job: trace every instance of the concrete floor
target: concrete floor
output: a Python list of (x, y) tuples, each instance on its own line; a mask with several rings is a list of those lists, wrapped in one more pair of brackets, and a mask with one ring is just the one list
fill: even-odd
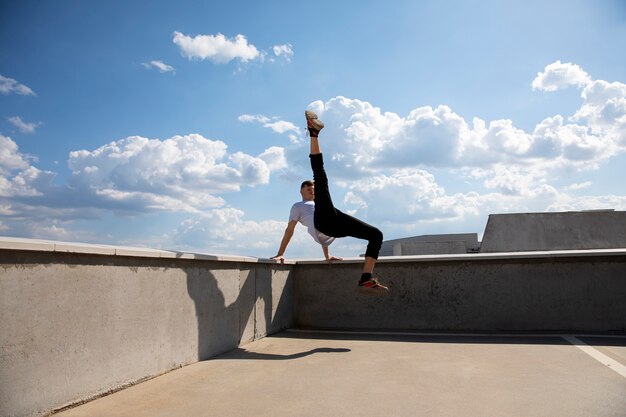
[[(585, 345), (576, 346), (560, 335), (530, 336), (424, 335), (347, 333), (320, 333), (287, 331), (250, 344), (210, 360), (191, 365), (56, 415), (60, 417), (105, 417), (284, 416), (465, 416), (581, 417), (626, 416), (626, 337), (578, 337)], [(601, 363), (606, 358), (612, 366)]]

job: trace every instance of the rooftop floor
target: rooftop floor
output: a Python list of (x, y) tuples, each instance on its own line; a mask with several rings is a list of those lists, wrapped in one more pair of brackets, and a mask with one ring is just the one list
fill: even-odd
[(310, 332), (289, 330), (263, 339), (209, 360), (188, 366), (55, 415), (64, 417), (131, 416), (137, 417), (220, 416), (431, 416), (482, 416), (623, 417), (626, 413), (626, 336), (540, 335), (472, 335), (345, 332)]

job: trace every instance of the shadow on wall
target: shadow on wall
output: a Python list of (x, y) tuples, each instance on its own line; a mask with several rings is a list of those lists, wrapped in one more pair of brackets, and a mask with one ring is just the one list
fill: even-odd
[(210, 268), (195, 267), (186, 269), (188, 293), (195, 305), (198, 329), (198, 360), (205, 360), (219, 354), (236, 348), (240, 345), (290, 327), (292, 319), (292, 274), (290, 270), (273, 271), (269, 265), (253, 268), (221, 269), (212, 265)]

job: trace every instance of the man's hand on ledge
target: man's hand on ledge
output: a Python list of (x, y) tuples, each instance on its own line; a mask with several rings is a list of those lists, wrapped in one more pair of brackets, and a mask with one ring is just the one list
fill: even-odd
[(281, 255), (277, 255), (269, 259), (273, 259), (278, 261), (282, 264), (280, 265), (284, 264), (284, 260), (285, 260), (283, 256)]
[(342, 258), (337, 257), (333, 256), (331, 256), (327, 258), (327, 262), (330, 264), (332, 264), (333, 261), (341, 261), (344, 259)]

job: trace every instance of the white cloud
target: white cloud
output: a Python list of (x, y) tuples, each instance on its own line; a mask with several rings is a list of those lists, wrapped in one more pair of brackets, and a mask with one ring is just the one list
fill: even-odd
[(588, 196), (571, 196), (563, 194), (554, 202), (546, 207), (545, 211), (568, 211), (591, 210), (607, 209), (626, 210), (626, 196), (620, 195)]
[(591, 82), (591, 77), (577, 65), (570, 63), (563, 63), (557, 61), (547, 66), (544, 71), (537, 74), (536, 78), (532, 81), (531, 85), (534, 90), (553, 91), (570, 86), (574, 86), (581, 87), (585, 86)]
[(149, 69), (154, 68), (158, 69), (161, 73), (171, 72), (175, 72), (175, 68), (161, 61), (157, 60), (153, 60), (148, 63), (143, 63), (142, 65), (147, 68)]
[[(0, 197), (8, 198), (23, 197), (33, 197), (42, 195), (41, 189), (47, 187), (54, 177), (54, 173), (40, 170), (30, 164), (29, 157), (19, 152), (17, 144), (11, 138), (0, 135)], [(9, 206), (7, 202), (0, 201), (0, 205), (4, 205)]]
[(6, 95), (13, 93), (20, 95), (35, 95), (35, 93), (28, 87), (22, 84), (11, 78), (5, 77), (0, 74), (0, 93)]
[(565, 187), (565, 190), (569, 191), (573, 191), (585, 189), (591, 187), (592, 183), (591, 181), (586, 181), (584, 182), (571, 184)]
[(385, 219), (392, 219), (400, 223), (417, 217), (428, 216), (428, 202), (446, 194), (444, 189), (436, 183), (433, 175), (425, 170), (417, 169), (399, 169), (389, 175), (383, 174), (345, 183), (338, 183), (350, 191), (343, 201), (357, 207), (352, 207), (355, 214), (366, 210), (368, 218), (380, 220)]
[[(560, 184), (571, 174), (599, 168), (609, 159), (626, 151), (626, 84), (594, 80), (577, 66), (558, 62), (547, 66), (534, 85), (549, 92), (568, 85), (581, 86), (581, 108), (572, 116), (555, 115), (542, 120), (531, 132), (517, 127), (509, 119), (486, 121), (475, 118), (469, 123), (447, 106), (419, 107), (404, 116), (382, 110), (364, 101), (342, 97), (311, 103), (309, 107), (317, 112), (326, 125), (322, 135), (322, 146), (331, 180), (338, 186), (336, 199), (346, 211), (404, 235), (433, 222), (463, 223), (469, 218), (485, 219), (489, 213), (520, 211), (542, 211), (560, 208), (568, 209), (623, 208), (625, 199), (618, 196), (591, 196), (573, 197), (567, 193), (593, 188), (590, 180), (569, 186)], [(466, 180), (465, 188), (471, 190), (450, 194), (436, 182), (429, 169), (444, 170)], [(306, 171), (304, 158), (297, 159), (297, 154), (305, 152), (301, 147), (289, 151), (289, 161), (301, 161)]]
[[(110, 143), (91, 151), (83, 150), (70, 153), (69, 165), (73, 172), (68, 185), (53, 186), (54, 173), (40, 170), (30, 163), (32, 159), (19, 152), (18, 146), (11, 138), (0, 135), (0, 212), (3, 216), (2, 231), (12, 235), (67, 240), (102, 241), (103, 237), (73, 229), (70, 224), (78, 219), (98, 219), (107, 211), (122, 214), (146, 214), (152, 212), (195, 212), (201, 217), (226, 204), (221, 194), (267, 183), (272, 172), (286, 167), (284, 148), (270, 147), (257, 157), (240, 152), (229, 154), (225, 142), (209, 140), (199, 135), (175, 136), (165, 140), (131, 137)], [(222, 225), (225, 231), (232, 225), (226, 223)]]
[(602, 80), (598, 80), (590, 83), (583, 89), (581, 96), (584, 100), (582, 106), (571, 119), (573, 122), (586, 123), (592, 133), (602, 138), (605, 138), (605, 142), (612, 143), (622, 148), (626, 147), (626, 84), (615, 82), (610, 83)]
[(238, 117), (238, 120), (245, 123), (251, 123), (255, 122), (261, 124), (263, 127), (268, 128), (277, 133), (282, 134), (288, 133), (288, 137), (292, 143), (302, 143), (302, 141), (304, 130), (299, 128), (294, 124), (292, 122), (281, 120), (277, 117), (269, 117), (262, 115), (255, 115), (243, 114)]
[(325, 102), (315, 102), (310, 105), (327, 125), (321, 136), (334, 138), (324, 144), (324, 152), (343, 162), (341, 175), (352, 176), (377, 172), (383, 169), (422, 166), (457, 168), (482, 167), (493, 167), (499, 164), (515, 165), (540, 170), (572, 167), (579, 170), (593, 168), (623, 151), (626, 146), (626, 84), (589, 80), (581, 94), (583, 102), (579, 110), (567, 120), (561, 115), (549, 117), (538, 124), (531, 133), (516, 127), (507, 119), (488, 122), (475, 118), (469, 123), (447, 106), (416, 108), (403, 117), (394, 113), (384, 111), (360, 100), (338, 97)]
[(25, 169), (29, 167), (29, 164), (26, 157), (19, 152), (17, 144), (9, 137), (4, 136), (0, 134), (0, 175), (7, 176), (13, 171), (20, 169)]
[(216, 63), (221, 64), (227, 63), (235, 59), (246, 62), (256, 59), (260, 56), (259, 50), (253, 45), (249, 43), (244, 35), (239, 34), (234, 38), (226, 38), (223, 34), (219, 33), (215, 35), (198, 35), (194, 37), (188, 36), (176, 31), (174, 34), (173, 41), (180, 49), (183, 56), (190, 58), (208, 59)]
[(24, 122), (19, 116), (15, 116), (8, 118), (9, 122), (18, 128), (20, 132), (27, 134), (33, 134), (38, 126), (42, 123), (34, 122), (28, 122), (30, 123)]
[(251, 122), (268, 123), (271, 119), (267, 117), (262, 115), (255, 115), (243, 114), (238, 117), (238, 120), (242, 122), (247, 123)]
[[(245, 212), (237, 208), (227, 207), (213, 209), (182, 221), (176, 229), (164, 236), (160, 240), (164, 247), (173, 247), (181, 250), (193, 250), (216, 254), (223, 253), (263, 257), (270, 257), (276, 255), (287, 224), (287, 220), (272, 220), (254, 221), (246, 219)], [(320, 246), (312, 240), (305, 227), (298, 225), (289, 243), (285, 256), (289, 258), (320, 257), (322, 253)], [(345, 250), (348, 239), (341, 239), (332, 244), (331, 254), (343, 248)], [(346, 254), (353, 257), (365, 249), (361, 241), (356, 248), (350, 247)]]
[[(626, 151), (626, 84), (595, 80), (574, 65), (560, 72), (557, 63), (547, 66), (536, 88), (549, 92), (570, 85), (581, 87), (581, 106), (573, 115), (551, 115), (526, 132), (507, 119), (486, 121), (476, 118), (467, 121), (446, 105), (418, 107), (404, 115), (387, 112), (365, 101), (341, 97), (310, 104), (326, 125), (321, 138), (334, 199), (339, 208), (381, 228), (388, 237), (427, 233), (480, 232), (473, 226), (463, 231), (464, 227), (484, 222), (489, 213), (612, 208), (626, 210), (626, 197), (617, 195), (597, 196), (576, 194), (594, 194), (593, 184), (584, 177), (585, 170), (599, 168), (611, 158)], [(6, 196), (0, 199), (0, 211), (6, 217), (0, 227), (14, 231), (22, 218), (34, 218), (44, 226), (43, 219), (58, 219), (47, 233), (61, 235), (72, 230), (60, 220), (78, 216), (98, 215), (93, 210), (110, 210), (123, 213), (166, 211), (193, 213), (194, 217), (186, 220), (164, 240), (178, 248), (266, 256), (275, 254), (286, 224), (283, 220), (250, 221), (241, 210), (228, 206), (226, 193), (267, 183), (274, 172), (287, 169), (287, 159), (295, 176), (309, 175), (307, 143), (300, 139), (304, 130), (278, 117), (245, 114), (238, 117), (241, 122), (256, 123), (277, 133), (289, 135), (294, 145), (288, 148), (270, 147), (258, 155), (229, 151), (225, 143), (197, 135), (177, 136), (163, 140), (132, 137), (109, 143), (95, 150), (75, 151), (70, 156), (70, 167), (74, 172), (68, 187), (52, 187), (51, 174), (37, 170), (11, 139), (0, 136), (0, 190)], [(289, 247), (287, 256), (320, 256), (319, 248), (301, 228)], [(349, 256), (364, 248), (348, 239), (333, 244), (333, 253), (350, 248)], [(457, 179), (444, 188), (435, 176), (437, 172)], [(578, 184), (568, 178), (575, 172)]]
[(279, 120), (279, 121), (270, 122), (265, 124), (264, 127), (267, 127), (278, 133), (282, 134), (288, 132), (300, 133), (300, 129), (291, 122)]
[(257, 157), (240, 152), (229, 155), (225, 142), (211, 140), (196, 134), (176, 136), (165, 140), (151, 139), (135, 136), (110, 143), (92, 151), (86, 150), (71, 152), (68, 164), (73, 172), (72, 185), (88, 192), (99, 200), (101, 205), (110, 205), (133, 211), (148, 211), (159, 210), (196, 212), (205, 209), (224, 205), (224, 201), (218, 194), (240, 190), (242, 186), (250, 187), (268, 183), (271, 171), (286, 165), (282, 148), (272, 147)]
[(290, 62), (294, 54), (293, 49), (291, 44), (284, 44), (280, 45), (276, 45), (272, 47), (273, 52), (276, 57), (284, 57), (288, 63), (289, 62)]
[[(271, 220), (258, 222), (246, 220), (243, 211), (235, 208), (218, 208), (203, 213), (195, 217), (184, 220), (179, 227), (164, 239), (176, 248), (196, 250), (201, 247), (203, 252), (236, 254), (254, 256), (264, 256), (269, 257), (275, 255), (287, 223)], [(288, 249), (292, 257), (297, 251), (298, 246), (309, 243), (300, 231), (293, 239)]]
[(270, 147), (261, 154), (259, 156), (260, 159), (264, 161), (267, 165), (269, 169), (273, 171), (286, 168), (287, 166), (287, 160), (285, 156), (285, 152), (284, 148), (278, 147)]

